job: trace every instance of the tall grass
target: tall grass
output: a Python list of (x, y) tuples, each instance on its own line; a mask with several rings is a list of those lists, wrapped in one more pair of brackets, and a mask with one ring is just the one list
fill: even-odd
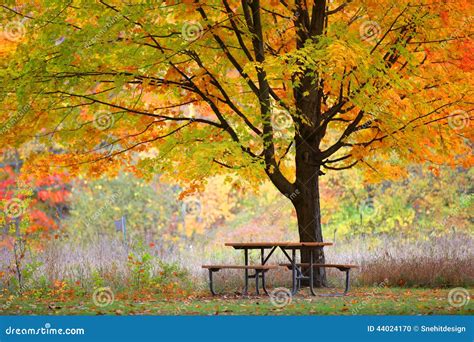
[(433, 287), (438, 286), (469, 286), (474, 284), (474, 253), (472, 247), (474, 243), (473, 236), (456, 234), (439, 237), (434, 237), (426, 240), (400, 239), (386, 237), (382, 238), (375, 244), (369, 244), (366, 240), (358, 239), (351, 241), (346, 241), (332, 249), (328, 249), (328, 259), (344, 262), (355, 262), (362, 266), (356, 274), (356, 282), (366, 285), (383, 282), (393, 285)]
[[(390, 286), (438, 287), (474, 286), (474, 239), (471, 235), (459, 234), (448, 235), (421, 240), (408, 239), (403, 237), (391, 236), (347, 238), (325, 248), (326, 263), (334, 263), (355, 264), (361, 266), (351, 272), (352, 284), (368, 286), (383, 283)], [(204, 274), (200, 268), (201, 263), (219, 263), (242, 264), (243, 260), (243, 252), (234, 250), (228, 247), (209, 249), (201, 248), (202, 253), (185, 256), (186, 265), (193, 275)], [(283, 268), (269, 273), (269, 282), (276, 286), (289, 286), (290, 280), (290, 272)], [(238, 286), (242, 284), (242, 272), (222, 271), (227, 273), (221, 277), (221, 285)], [(343, 280), (343, 274), (337, 270), (327, 269), (329, 286), (342, 286)], [(270, 259), (269, 263), (289, 262), (280, 252), (276, 252)], [(259, 252), (251, 254), (251, 261), (259, 263)]]
[[(206, 289), (207, 273), (200, 266), (206, 263), (216, 263), (243, 264), (243, 252), (225, 246), (221, 243), (202, 243), (188, 246), (180, 251), (165, 246), (145, 247), (137, 243), (124, 244), (118, 240), (105, 238), (101, 240), (80, 244), (68, 241), (48, 243), (40, 253), (32, 251), (26, 254), (22, 264), (24, 269), (29, 265), (37, 265), (30, 269), (29, 280), (35, 286), (39, 283), (52, 283), (57, 280), (82, 283), (84, 287), (93, 287), (98, 277), (110, 285), (120, 288), (131, 282), (134, 275), (130, 266), (129, 255), (133, 254), (139, 256), (145, 253), (152, 255), (151, 267), (147, 270), (151, 277), (159, 277), (163, 272), (163, 263), (176, 265), (177, 269), (185, 269), (196, 290)], [(472, 248), (474, 239), (467, 235), (450, 235), (420, 241), (408, 240), (398, 237), (362, 238), (346, 239), (326, 249), (326, 262), (335, 263), (347, 263), (361, 265), (353, 273), (353, 285), (370, 285), (383, 282), (391, 286), (410, 286), (431, 287), (474, 286), (474, 253)], [(216, 275), (217, 287), (237, 290), (241, 290), (243, 283), (242, 272), (223, 270)], [(10, 268), (14, 262), (13, 251), (1, 249), (0, 271), (6, 273), (1, 279), (3, 287), (8, 286), (9, 279), (7, 275), (14, 276)], [(270, 272), (268, 279), (270, 286), (290, 286), (290, 272), (282, 268)], [(330, 285), (339, 287), (342, 282), (342, 274), (336, 270), (328, 270)], [(277, 251), (270, 259), (270, 263), (286, 262), (285, 257)], [(251, 262), (259, 263), (258, 253), (251, 253)]]

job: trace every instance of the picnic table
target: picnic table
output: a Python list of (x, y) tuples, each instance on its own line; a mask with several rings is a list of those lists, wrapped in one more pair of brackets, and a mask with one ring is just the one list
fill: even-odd
[[(224, 245), (239, 250), (244, 250), (244, 259), (245, 265), (248, 265), (248, 258), (249, 250), (260, 250), (260, 255), (261, 265), (265, 265), (274, 252), (279, 248), (290, 262), (292, 274), (292, 295), (296, 294), (300, 287), (300, 280), (305, 278), (302, 273), (301, 268), (297, 266), (296, 259), (296, 250), (308, 249), (310, 253), (310, 259), (312, 262), (313, 258), (314, 252), (320, 250), (326, 246), (330, 246), (333, 244), (329, 242), (229, 242)], [(245, 281), (244, 293), (246, 293), (248, 288), (248, 270), (245, 271)], [(261, 273), (262, 281), (262, 287), (265, 293), (268, 294), (265, 284), (265, 273)], [(312, 274), (313, 266), (310, 269), (311, 274), (310, 285), (311, 289), (313, 287), (312, 280)], [(266, 248), (270, 250), (266, 257), (265, 252)], [(287, 252), (291, 250), (291, 255)]]
[[(261, 278), (263, 291), (268, 294), (265, 282), (265, 273), (280, 266), (286, 267), (292, 271), (292, 295), (295, 295), (301, 287), (301, 280), (305, 279), (309, 279), (309, 285), (311, 294), (315, 295), (313, 278), (314, 268), (330, 267), (338, 269), (346, 273), (345, 289), (344, 293), (335, 295), (345, 295), (349, 289), (349, 273), (350, 269), (359, 266), (344, 264), (331, 264), (313, 263), (314, 255), (326, 246), (331, 246), (332, 242), (229, 242), (224, 244), (235, 249), (244, 251), (244, 265), (203, 265), (202, 267), (209, 270), (210, 288), (212, 295), (216, 294), (213, 288), (213, 281), (212, 274), (222, 269), (244, 269), (244, 274), (245, 284), (243, 292), (244, 295), (248, 293), (248, 280), (254, 278), (256, 282), (256, 293), (259, 294), (259, 279)], [(268, 265), (267, 263), (272, 255), (277, 249), (281, 250), (290, 263), (284, 263), (277, 265)], [(310, 255), (310, 263), (297, 263), (296, 250), (304, 250), (308, 250)], [(260, 264), (256, 265), (249, 265), (249, 250), (256, 250), (260, 251)], [(309, 269), (309, 275), (305, 276), (303, 273), (303, 267)], [(249, 274), (253, 270), (255, 274)]]

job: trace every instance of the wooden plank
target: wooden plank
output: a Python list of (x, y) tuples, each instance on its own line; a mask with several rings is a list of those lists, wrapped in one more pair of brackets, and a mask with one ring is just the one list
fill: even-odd
[[(349, 264), (325, 264), (313, 263), (313, 267), (330, 267), (337, 268), (341, 267), (342, 268), (358, 268), (361, 266)], [(310, 263), (298, 263), (295, 265), (300, 266), (310, 266)], [(289, 267), (293, 265), (290, 263), (285, 263), (283, 264), (278, 264), (281, 266)]]
[(279, 267), (278, 265), (247, 265), (249, 266), (241, 265), (202, 265), (202, 268), (209, 269), (256, 269), (260, 270), (269, 269), (275, 269)]
[(330, 242), (227, 242), (224, 246), (229, 246), (237, 249), (250, 248), (248, 249), (256, 248), (254, 249), (263, 248), (271, 248), (275, 247), (292, 248), (315, 247), (321, 247), (334, 245)]

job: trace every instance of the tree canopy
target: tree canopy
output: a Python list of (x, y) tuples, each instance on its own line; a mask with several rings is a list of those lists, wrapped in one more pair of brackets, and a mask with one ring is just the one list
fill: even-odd
[(188, 185), (190, 192), (199, 188), (209, 174), (236, 173), (251, 184), (258, 184), (267, 175), (283, 194), (295, 192), (298, 147), (302, 147), (302, 160), (323, 172), (358, 166), (364, 168), (368, 179), (375, 180), (405, 175), (405, 163), (426, 163), (471, 166), (472, 84), (468, 81), (472, 72), (471, 16), (472, 5), (469, 1), (412, 3), (408, 1), (232, 1), (70, 1), (50, 0), (25, 3), (6, 1), (2, 7), (3, 36), (1, 72), (3, 102), (0, 116), (2, 145), (17, 147), (33, 139), (44, 146), (44, 150), (29, 156), (27, 164), (32, 172), (47, 172), (52, 167), (68, 167), (72, 173), (87, 170), (92, 174), (115, 173), (122, 168), (148, 178), (159, 172), (169, 175)]

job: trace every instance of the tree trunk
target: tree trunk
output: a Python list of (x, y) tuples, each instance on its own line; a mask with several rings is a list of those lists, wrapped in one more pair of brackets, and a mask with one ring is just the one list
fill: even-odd
[[(323, 242), (321, 219), (319, 184), (319, 179), (320, 167), (316, 163), (319, 152), (308, 143), (302, 142), (296, 146), (296, 184), (299, 194), (293, 200), (293, 204), (296, 210), (300, 242)], [(327, 286), (325, 268), (314, 268), (314, 286), (320, 287)], [(324, 263), (324, 253), (322, 249), (319, 253), (313, 253), (313, 262), (318, 263)], [(301, 259), (302, 263), (310, 263), (310, 252), (302, 249), (301, 254)], [(309, 275), (309, 269), (303, 269), (304, 275)], [(303, 281), (302, 285), (308, 285), (309, 281)]]

